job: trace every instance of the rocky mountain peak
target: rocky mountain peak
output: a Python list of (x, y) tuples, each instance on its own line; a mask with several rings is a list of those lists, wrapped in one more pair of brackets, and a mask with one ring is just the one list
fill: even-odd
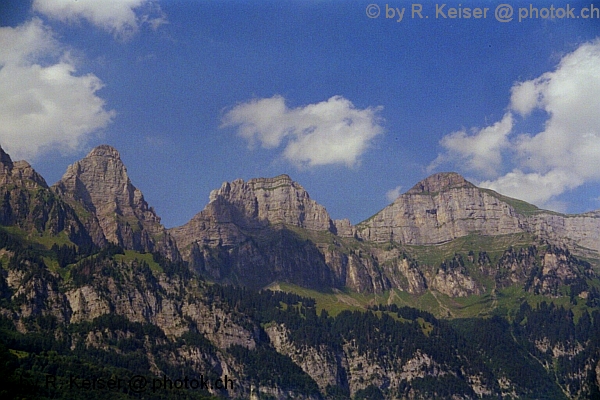
[(256, 178), (246, 181), (239, 179), (229, 182), (224, 182), (220, 188), (212, 191), (210, 195), (210, 201), (204, 210), (197, 214), (186, 225), (169, 230), (181, 248), (188, 248), (192, 243), (234, 246), (245, 241), (247, 231), (265, 231), (274, 226), (289, 225), (315, 231), (335, 231), (334, 224), (325, 208), (310, 198), (306, 190), (287, 175), (281, 175), (271, 178)]
[(246, 182), (241, 179), (237, 179), (230, 183), (226, 182), (217, 190), (211, 192), (210, 201), (228, 205), (236, 210), (230, 215), (237, 216), (237, 223), (241, 226), (254, 223), (287, 224), (313, 230), (331, 230), (332, 222), (325, 208), (310, 198), (306, 190), (299, 184), (295, 182), (287, 175), (280, 175), (272, 178), (253, 178)]
[(408, 244), (423, 245), (443, 243), (476, 232), (482, 235), (493, 235), (517, 233), (523, 231), (518, 217), (510, 204), (500, 200), (496, 196), (479, 189), (460, 175), (451, 171), (432, 175), (418, 183), (388, 206), (368, 220), (360, 224), (359, 234), (363, 239), (380, 242), (391, 241)]
[(419, 182), (410, 189), (406, 194), (422, 194), (435, 193), (444, 191), (455, 188), (461, 188), (465, 187), (470, 188), (475, 188), (475, 186), (459, 174), (454, 172), (443, 172), (441, 173), (437, 173), (430, 176)]
[(265, 190), (273, 189), (280, 186), (292, 186), (303, 189), (300, 185), (292, 180), (291, 177), (286, 174), (282, 174), (272, 178), (254, 178), (249, 180), (248, 184), (254, 187), (254, 189), (267, 189)]
[(120, 160), (120, 155), (118, 151), (113, 147), (109, 145), (100, 145), (90, 151), (86, 157), (86, 158), (93, 157), (106, 157), (118, 159)]
[[(126, 167), (121, 160), (119, 152), (109, 145), (102, 145), (93, 149), (85, 158), (70, 165), (60, 181), (54, 185), (57, 192), (67, 198), (83, 204), (86, 209), (94, 214), (98, 221), (104, 235), (108, 241), (129, 249), (148, 251), (156, 251), (163, 247), (168, 257), (174, 257), (177, 252), (176, 247), (160, 223), (160, 219), (144, 199), (142, 192), (135, 187), (128, 176)], [(156, 240), (164, 242), (161, 246)]]
[(118, 210), (128, 212), (134, 202), (143, 207), (143, 199), (138, 191), (130, 182), (125, 165), (121, 162), (119, 151), (107, 145), (102, 145), (93, 149), (85, 158), (70, 165), (60, 181), (56, 185), (60, 192), (73, 194), (76, 199), (84, 203), (89, 210), (101, 210), (102, 214), (109, 214)]

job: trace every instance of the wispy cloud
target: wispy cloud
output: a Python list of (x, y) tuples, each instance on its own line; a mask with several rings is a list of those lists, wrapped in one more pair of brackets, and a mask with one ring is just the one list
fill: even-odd
[(142, 25), (147, 25), (154, 29), (165, 23), (167, 19), (160, 7), (156, 2), (149, 0), (61, 0), (34, 0), (33, 5), (34, 10), (51, 18), (64, 22), (73, 22), (83, 19), (119, 38), (125, 39), (136, 33)]
[(402, 186), (396, 186), (396, 187), (386, 192), (386, 199), (390, 202), (392, 202), (396, 200), (400, 195), (401, 194)]
[(371, 107), (364, 109), (358, 109), (348, 100), (340, 96), (335, 96), (326, 101), (297, 108), (288, 108), (283, 97), (275, 96), (271, 98), (253, 100), (236, 106), (224, 115), (222, 127), (237, 127), (238, 135), (247, 140), (251, 148), (257, 145), (270, 149), (283, 147), (283, 157), (298, 167), (312, 167), (321, 165), (340, 164), (351, 167), (358, 163), (361, 155), (368, 149), (375, 137), (383, 133), (383, 129), (380, 124), (381, 119), (377, 116), (382, 107)]

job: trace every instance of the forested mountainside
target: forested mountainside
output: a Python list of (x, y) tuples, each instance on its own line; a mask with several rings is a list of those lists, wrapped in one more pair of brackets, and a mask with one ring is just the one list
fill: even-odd
[(0, 188), (4, 199), (0, 207), (0, 374), (5, 382), (0, 389), (1, 398), (190, 398), (346, 399), (511, 398), (559, 399), (600, 397), (600, 281), (598, 277), (599, 212), (573, 216), (548, 212), (475, 186), (453, 173), (436, 174), (421, 182), (373, 217), (353, 227), (348, 221), (331, 220), (325, 208), (312, 200), (303, 188), (286, 175), (227, 183), (210, 194), (209, 205), (184, 226), (167, 230), (130, 179), (116, 149), (102, 145), (69, 168), (63, 179), (51, 187), (24, 161), (13, 162), (8, 154), (0, 152)]

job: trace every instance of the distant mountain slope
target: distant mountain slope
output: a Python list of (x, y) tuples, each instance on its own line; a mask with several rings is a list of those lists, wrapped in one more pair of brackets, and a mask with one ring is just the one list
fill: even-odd
[[(157, 252), (172, 260), (184, 259), (195, 270), (215, 281), (259, 288), (275, 282), (286, 282), (316, 289), (333, 288), (369, 293), (398, 289), (417, 294), (435, 289), (454, 298), (485, 293), (513, 282), (529, 289), (557, 293), (558, 287), (587, 280), (588, 268), (582, 265), (588, 259), (593, 263), (600, 258), (600, 212), (577, 215), (565, 215), (541, 210), (530, 204), (475, 186), (456, 173), (439, 173), (424, 179), (368, 220), (353, 226), (347, 221), (332, 220), (324, 207), (313, 200), (302, 186), (286, 175), (228, 182), (211, 192), (208, 206), (185, 225), (166, 230), (139, 190), (131, 182), (117, 149), (103, 145), (92, 150), (86, 157), (70, 166), (62, 178), (52, 188), (24, 161), (14, 163), (6, 153), (0, 153), (2, 168), (0, 185), (5, 193), (0, 216), (4, 225), (15, 225), (26, 231), (46, 232), (52, 236), (64, 232), (71, 242), (99, 246), (112, 243), (125, 249), (146, 252)], [(485, 244), (465, 249), (476, 255), (493, 247), (491, 262), (481, 264), (457, 245), (455, 254), (437, 251), (439, 245), (452, 243), (472, 236), (486, 239)], [(516, 245), (516, 250), (534, 251), (537, 255), (518, 265), (509, 278), (499, 276), (501, 254)], [(539, 270), (549, 273), (554, 268), (546, 268), (546, 254), (565, 254), (569, 254), (556, 277), (540, 276), (536, 280), (530, 275)], [(424, 253), (419, 246), (432, 246)]]

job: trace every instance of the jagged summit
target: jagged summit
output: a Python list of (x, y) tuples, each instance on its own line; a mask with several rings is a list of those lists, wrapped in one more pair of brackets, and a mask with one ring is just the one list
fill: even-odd
[(471, 187), (472, 188), (476, 187), (459, 174), (454, 172), (440, 172), (432, 175), (419, 182), (406, 192), (406, 194), (420, 194), (435, 193), (455, 188)]
[(110, 207), (112, 212), (116, 208), (123, 209), (126, 203), (139, 202), (140, 193), (136, 196), (132, 196), (137, 190), (130, 182), (125, 165), (121, 161), (119, 152), (109, 145), (102, 145), (95, 148), (83, 159), (70, 165), (60, 181), (55, 185), (62, 192), (69, 192), (85, 204), (88, 209), (95, 210), (104, 209)]
[(246, 235), (242, 230), (255, 230), (268, 229), (269, 226), (283, 224), (315, 231), (331, 231), (335, 229), (332, 220), (324, 207), (311, 199), (306, 190), (287, 175), (280, 175), (272, 178), (254, 178), (247, 181), (237, 179), (231, 182), (224, 182), (220, 188), (210, 192), (210, 201), (206, 208), (195, 216), (187, 224), (170, 230), (181, 248), (186, 248), (192, 243), (217, 243), (234, 246), (246, 240)]
[(91, 157), (108, 157), (115, 158), (120, 160), (120, 153), (113, 147), (109, 145), (104, 144), (96, 147), (90, 151), (86, 157), (86, 158)]
[(13, 163), (11, 157), (5, 152), (1, 146), (0, 147), (0, 163), (2, 166), (3, 170), (11, 170), (13, 166)]
[(54, 185), (55, 191), (69, 201), (79, 203), (95, 217), (87, 220), (87, 225), (92, 229), (99, 224), (103, 236), (109, 241), (128, 249), (147, 251), (159, 251), (171, 258), (178, 258), (177, 248), (160, 223), (160, 219), (145, 200), (142, 192), (133, 185), (127, 174), (127, 170), (116, 149), (108, 145), (100, 145), (89, 152), (87, 156), (69, 166), (61, 180)]
[(7, 153), (0, 146), (0, 184), (14, 184), (18, 186), (23, 186), (31, 189), (38, 187), (47, 188), (48, 186), (44, 178), (39, 173), (38, 174), (28, 162), (23, 160), (17, 161), (13, 161), (9, 154)]
[(0, 146), (0, 196), (3, 200), (0, 206), (0, 225), (15, 226), (25, 231), (36, 235), (52, 235), (65, 234), (74, 243), (80, 246), (90, 246), (92, 241), (85, 228), (72, 208), (59, 199), (49, 188), (45, 180), (28, 162), (23, 160), (15, 161)]

